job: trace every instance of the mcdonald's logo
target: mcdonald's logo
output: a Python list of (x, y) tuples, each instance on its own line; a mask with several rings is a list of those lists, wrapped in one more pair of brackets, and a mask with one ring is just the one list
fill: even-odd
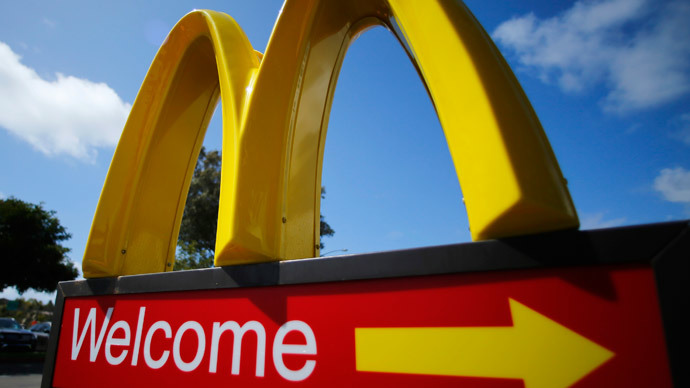
[(349, 44), (365, 29), (381, 24), (393, 32), (412, 59), (432, 99), (446, 137), (465, 198), (473, 239), (478, 240), (578, 227), (578, 219), (558, 164), (546, 137), (521, 87), (487, 34), (464, 5), (456, 1), (357, 0), (345, 1), (326, 0), (286, 1), (264, 55), (255, 52), (242, 30), (229, 15), (211, 11), (194, 11), (179, 21), (159, 50), (140, 89), (112, 161), (93, 222), (82, 265), (86, 278), (171, 271), (187, 190), (209, 119), (222, 96), (223, 128), (223, 162), (215, 266), (318, 256), (321, 167), (330, 107), (341, 64)]

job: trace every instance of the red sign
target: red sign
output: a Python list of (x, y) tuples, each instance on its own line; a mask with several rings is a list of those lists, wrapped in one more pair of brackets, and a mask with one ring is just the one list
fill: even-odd
[(672, 386), (653, 274), (648, 267), (630, 265), (588, 268), (527, 270), (235, 289), (69, 298), (65, 300), (53, 381), (55, 387), (216, 386), (240, 385), (267, 386), (291, 385), (312, 386), (378, 387), (383, 386), (544, 387), (570, 386), (583, 387), (657, 387)]

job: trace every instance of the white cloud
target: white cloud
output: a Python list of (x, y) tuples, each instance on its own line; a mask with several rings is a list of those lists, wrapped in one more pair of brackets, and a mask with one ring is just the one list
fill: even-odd
[(606, 97), (601, 101), (605, 110), (622, 112), (653, 107), (674, 100), (690, 91), (690, 31), (690, 2), (680, 0), (658, 3), (651, 0), (600, 0), (596, 1), (578, 1), (570, 9), (555, 17), (540, 19), (533, 14), (517, 17), (500, 24), (492, 34), (497, 42), (516, 53), (520, 64), (536, 71), (541, 79), (546, 82), (556, 81), (565, 92), (581, 92), (603, 85), (607, 91)]
[(0, 126), (21, 139), (28, 142), (36, 149), (47, 155), (68, 155), (88, 162), (95, 158), (98, 147), (111, 147), (116, 145), (131, 107), (128, 103), (123, 102), (113, 89), (104, 83), (98, 83), (57, 73), (55, 81), (48, 81), (42, 78), (32, 69), (22, 64), (19, 57), (6, 43), (0, 42)]
[(670, 202), (690, 204), (690, 172), (681, 167), (679, 167), (672, 169), (663, 169), (654, 181), (654, 189), (662, 194), (665, 199)]
[(55, 302), (56, 298), (56, 292), (49, 293), (47, 292), (41, 292), (30, 289), (21, 294), (17, 290), (15, 287), (8, 287), (0, 291), (0, 298), (5, 298), (9, 300), (15, 300), (21, 298), (26, 299), (24, 300), (35, 299), (44, 303)]
[(620, 226), (626, 223), (627, 219), (624, 217), (612, 219), (605, 219), (605, 213), (601, 212), (599, 213), (587, 214), (581, 215), (581, 229), (584, 230), (597, 229), (610, 228)]

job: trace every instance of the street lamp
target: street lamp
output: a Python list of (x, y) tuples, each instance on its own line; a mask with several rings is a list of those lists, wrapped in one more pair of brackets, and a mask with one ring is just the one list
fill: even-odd
[(324, 253), (319, 256), (324, 257), (332, 253), (337, 252), (346, 252), (349, 250), (347, 249), (338, 249), (334, 250)]

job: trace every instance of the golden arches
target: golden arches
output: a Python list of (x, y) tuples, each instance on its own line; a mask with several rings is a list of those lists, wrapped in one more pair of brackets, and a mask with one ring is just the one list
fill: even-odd
[(96, 213), (84, 260), (85, 277), (93, 277), (163, 271), (171, 268), (185, 195), (205, 129), (220, 91), (223, 97), (223, 164), (215, 262), (216, 266), (318, 256), (321, 165), (331, 101), (342, 60), (351, 41), (365, 29), (379, 23), (389, 28), (403, 44), (421, 74), (439, 115), (464, 193), (473, 239), (484, 239), (574, 227), (579, 223), (558, 165), (537, 118), (514, 76), (485, 32), (464, 5), (455, 1), (434, 0), (422, 3), (403, 0), (286, 1), (261, 63), (240, 28), (226, 15), (208, 11), (191, 12), (177, 24), (155, 58), (134, 105), (111, 166)]

